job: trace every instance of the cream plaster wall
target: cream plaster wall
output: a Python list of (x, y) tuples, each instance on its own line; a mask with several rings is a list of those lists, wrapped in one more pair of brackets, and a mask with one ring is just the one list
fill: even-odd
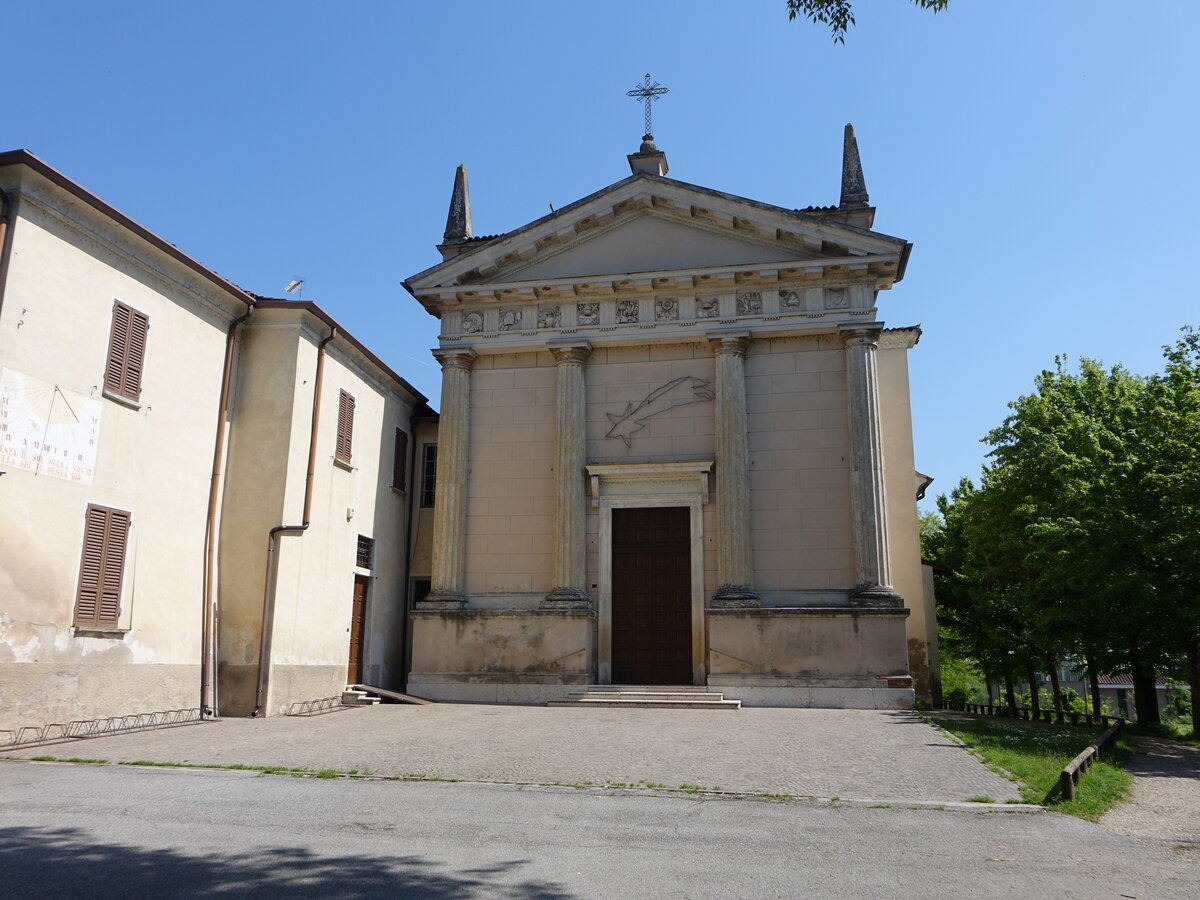
[[(269, 676), (263, 714), (283, 713), (294, 702), (336, 695), (346, 685), (355, 574), (368, 577), (363, 674), (364, 682), (398, 689), (403, 674), (406, 580), (407, 493), (391, 489), (395, 428), (409, 432), (413, 401), (343, 341), (329, 344), (324, 367), (310, 521), (307, 531), (280, 533), (276, 539)], [(227, 514), (221, 542), (226, 576), (222, 581), (223, 712), (244, 715), (253, 709), (258, 663), (268, 532), (277, 525), (302, 525), (318, 346), (329, 328), (299, 309), (264, 309), (256, 312), (242, 348), (239, 395), (229, 467)], [(340, 390), (355, 397), (351, 465), (334, 463)], [(375, 540), (375, 560), (371, 570), (356, 567), (357, 539), (361, 535)], [(410, 433), (409, 452), (417, 445)]]
[(915, 491), (915, 470), (908, 370), (908, 350), (901, 348), (881, 348), (877, 353), (877, 360), (888, 507), (889, 550), (892, 585), (904, 599), (910, 613), (906, 626), (909, 664), (917, 696), (929, 702), (932, 696), (933, 663), (936, 659), (936, 623), (927, 607), (921, 562)]
[(515, 354), (479, 355), (471, 376), (469, 474), (466, 513), (466, 590), (476, 606), (535, 606), (552, 586), (553, 466), (555, 431), (556, 368), (549, 352)]
[[(851, 514), (849, 443), (845, 351), (837, 335), (751, 340), (746, 363), (752, 521), (756, 588), (764, 594), (764, 604), (786, 606), (836, 603), (823, 592), (854, 587), (854, 554)], [(796, 591), (819, 591), (813, 598), (797, 595)]]
[[(0, 365), (63, 390), (99, 400), (101, 407), (95, 476), (90, 486), (12, 467), (0, 480), (4, 526), (0, 530), (0, 728), (198, 705), (204, 530), (226, 328), (245, 307), (202, 282), (191, 272), (34, 175), (5, 170), (2, 187), (19, 198), (19, 213), (13, 227), (13, 249), (0, 321)], [(91, 502), (132, 512), (118, 631), (102, 637), (77, 635), (72, 625), (86, 506)], [(147, 314), (150, 320), (140, 402), (136, 409), (101, 396), (114, 298)]]

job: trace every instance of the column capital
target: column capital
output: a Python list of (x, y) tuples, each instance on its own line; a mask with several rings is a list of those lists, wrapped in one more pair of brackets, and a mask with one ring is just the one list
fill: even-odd
[(456, 368), (470, 371), (478, 355), (475, 351), (469, 348), (439, 348), (431, 350), (432, 355), (438, 360), (444, 370), (450, 368)]
[(559, 365), (566, 364), (582, 364), (586, 362), (592, 351), (591, 344), (586, 341), (554, 341), (547, 343), (547, 348)]
[(876, 322), (862, 323), (843, 324), (839, 326), (839, 334), (847, 346), (856, 345), (877, 347), (880, 338), (884, 327), (883, 323)]
[(708, 332), (706, 336), (715, 355), (730, 353), (744, 356), (749, 346), (750, 340), (750, 332), (745, 330), (737, 330), (735, 331), (718, 331)]

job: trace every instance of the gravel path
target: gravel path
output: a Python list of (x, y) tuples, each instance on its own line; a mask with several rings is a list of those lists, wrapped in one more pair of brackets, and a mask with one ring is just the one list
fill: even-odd
[(648, 784), (889, 802), (917, 801), (960, 802), (987, 796), (998, 803), (1020, 799), (1015, 784), (990, 771), (943, 733), (908, 713), (890, 711), (752, 708), (735, 711), (590, 709), (438, 704), (426, 706), (383, 705), (306, 718), (235, 719), (130, 735), (106, 737), (16, 752), (21, 756), (87, 757), (114, 761), (148, 761), (219, 765), (275, 765), (494, 782)]
[(1123, 834), (1157, 843), (1164, 843), (1179, 849), (1191, 849), (1200, 859), (1200, 748), (1162, 739), (1138, 736), (1139, 752), (1131, 758), (1127, 769), (1133, 776), (1134, 782), (1129, 800), (1117, 806), (1102, 817), (1099, 824)]

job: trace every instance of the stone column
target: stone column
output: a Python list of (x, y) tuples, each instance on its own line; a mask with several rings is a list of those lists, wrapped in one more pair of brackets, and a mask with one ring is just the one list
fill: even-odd
[(470, 373), (477, 355), (472, 349), (434, 349), (433, 354), (442, 365), (441, 411), (439, 420), (432, 547), (431, 591), (416, 607), (429, 609), (457, 609), (466, 606), (465, 583), (465, 539), (470, 403)]
[(857, 568), (857, 586), (850, 599), (853, 606), (901, 607), (903, 601), (890, 584), (887, 513), (876, 353), (882, 326), (876, 322), (842, 327), (846, 350), (850, 440), (851, 444), (853, 521)]
[(557, 363), (556, 443), (555, 456), (555, 506), (553, 544), (553, 587), (541, 604), (546, 608), (591, 608), (590, 598), (587, 590), (585, 521), (586, 517), (585, 468), (586, 462), (585, 365), (592, 349), (587, 342), (556, 343), (548, 345)]
[(718, 587), (711, 601), (712, 606), (718, 608), (758, 607), (759, 595), (753, 590), (753, 563), (751, 549), (751, 530), (745, 372), (745, 356), (749, 343), (749, 331), (712, 333), (708, 336), (716, 359), (716, 486), (718, 513)]

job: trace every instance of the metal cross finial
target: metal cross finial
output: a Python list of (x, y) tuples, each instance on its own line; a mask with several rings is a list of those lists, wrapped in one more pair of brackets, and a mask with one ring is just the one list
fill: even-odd
[(646, 139), (652, 138), (652, 102), (662, 95), (669, 92), (668, 88), (662, 86), (657, 82), (652, 82), (650, 73), (645, 73), (644, 83), (637, 86), (633, 90), (627, 91), (627, 96), (637, 99), (645, 104), (645, 133)]

